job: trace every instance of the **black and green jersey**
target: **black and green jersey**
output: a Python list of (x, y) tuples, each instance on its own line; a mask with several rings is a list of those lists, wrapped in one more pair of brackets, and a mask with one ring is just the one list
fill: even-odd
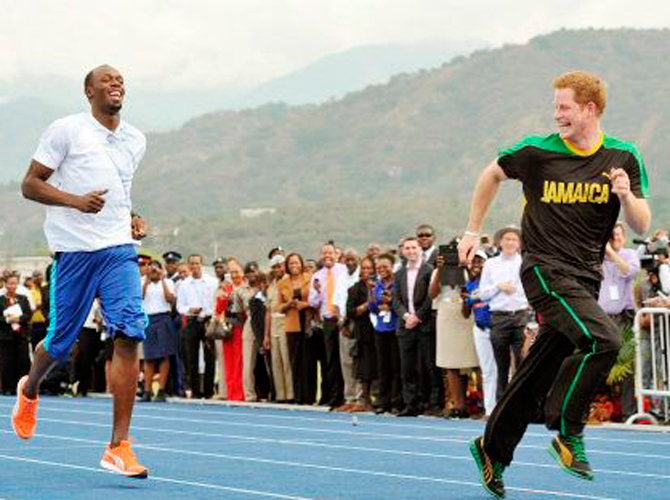
[(561, 139), (557, 133), (546, 136), (530, 136), (500, 154), (498, 163), (508, 177), (522, 181), (525, 201), (522, 223), (524, 262), (528, 266), (540, 263), (561, 268), (576, 276), (600, 280), (605, 247), (620, 211), (620, 203), (617, 195), (611, 192), (610, 171), (615, 168), (623, 168), (630, 178), (631, 190), (638, 198), (647, 197), (648, 181), (642, 157), (633, 144), (602, 135), (600, 143), (590, 151), (581, 151)]

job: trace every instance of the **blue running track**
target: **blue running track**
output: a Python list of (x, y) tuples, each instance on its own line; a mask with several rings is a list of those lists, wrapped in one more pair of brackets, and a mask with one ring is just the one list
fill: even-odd
[[(358, 415), (355, 422), (350, 415), (301, 411), (289, 411), (190, 404), (136, 404), (133, 420), (134, 449), (142, 463), (150, 468), (150, 478), (144, 481), (124, 478), (103, 470), (97, 465), (110, 434), (111, 399), (41, 398), (37, 436), (23, 443), (14, 436), (9, 420), (14, 399), (0, 396), (0, 500), (85, 500), (246, 499), (482, 499), (489, 498), (479, 484), (477, 471), (468, 451), (468, 441), (483, 431), (482, 422)], [(562, 472), (546, 451), (552, 435), (541, 426), (531, 426), (517, 451), (514, 464), (505, 472), (508, 499), (617, 499), (670, 500), (670, 433), (653, 433), (590, 427), (586, 435), (587, 452), (596, 474), (595, 482), (585, 482)]]

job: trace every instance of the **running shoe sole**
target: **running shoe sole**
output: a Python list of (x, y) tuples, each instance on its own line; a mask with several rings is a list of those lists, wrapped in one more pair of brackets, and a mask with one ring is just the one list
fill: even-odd
[(120, 470), (119, 468), (114, 465), (103, 459), (100, 462), (100, 466), (105, 469), (112, 472), (131, 478), (142, 479), (146, 479), (148, 476), (148, 471), (146, 468), (143, 472), (137, 473), (132, 473)]

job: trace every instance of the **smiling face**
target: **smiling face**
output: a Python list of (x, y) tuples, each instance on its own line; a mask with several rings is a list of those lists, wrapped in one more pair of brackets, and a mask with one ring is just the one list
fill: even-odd
[(412, 265), (419, 263), (422, 255), (422, 251), (420, 246), (417, 240), (413, 239), (408, 239), (403, 243), (402, 250), (403, 254)]
[(85, 91), (87, 97), (93, 108), (109, 115), (114, 115), (118, 114), (122, 107), (125, 94), (125, 88), (123, 76), (114, 68), (110, 66), (104, 65), (94, 69), (86, 78)]
[(327, 244), (322, 246), (322, 257), (323, 263), (326, 268), (332, 268), (336, 261), (336, 254), (334, 246), (329, 244)]
[(374, 265), (372, 260), (368, 258), (364, 258), (360, 264), (360, 272), (359, 276), (360, 280), (366, 282), (373, 277), (374, 273)]
[(554, 118), (561, 139), (569, 141), (572, 143), (579, 143), (593, 127), (597, 125), (598, 121), (598, 116), (597, 109), (594, 103), (590, 102), (584, 105), (579, 104), (575, 99), (575, 91), (570, 88), (560, 88), (555, 90), (554, 103)]
[(303, 271), (303, 266), (300, 257), (297, 255), (292, 255), (287, 259), (286, 264), (288, 271), (291, 276), (296, 276), (300, 275)]

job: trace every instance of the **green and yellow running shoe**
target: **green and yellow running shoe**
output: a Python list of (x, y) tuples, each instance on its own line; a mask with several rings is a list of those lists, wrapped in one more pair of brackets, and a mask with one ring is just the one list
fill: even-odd
[(472, 440), (470, 444), (470, 451), (478, 467), (480, 475), (480, 479), (483, 486), (491, 495), (497, 498), (504, 498), (505, 494), (503, 480), (502, 476), (505, 466), (499, 462), (492, 460), (485, 451), (483, 446), (484, 440), (483, 435)]
[(557, 435), (548, 448), (549, 453), (554, 457), (563, 470), (574, 476), (587, 480), (594, 480), (594, 474), (586, 456), (584, 445), (583, 436), (579, 435), (571, 436)]

